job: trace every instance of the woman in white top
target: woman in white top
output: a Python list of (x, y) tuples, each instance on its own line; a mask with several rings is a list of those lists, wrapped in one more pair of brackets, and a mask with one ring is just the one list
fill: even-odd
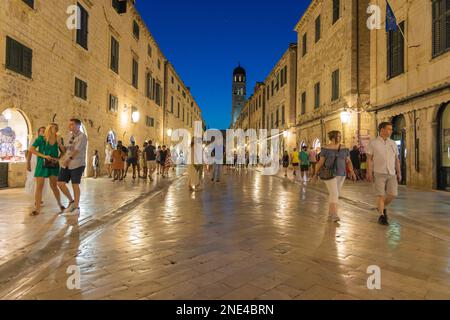
[(108, 142), (105, 149), (105, 159), (104, 164), (107, 169), (107, 171), (110, 179), (111, 177), (112, 179), (112, 155), (113, 149), (111, 143)]

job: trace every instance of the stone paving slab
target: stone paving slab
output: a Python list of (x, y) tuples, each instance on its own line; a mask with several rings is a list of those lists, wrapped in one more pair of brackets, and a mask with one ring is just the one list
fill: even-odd
[[(0, 291), (0, 298), (9, 299), (290, 299), (448, 299), (450, 290), (449, 242), (442, 237), (436, 237), (393, 216), (389, 228), (376, 224), (376, 214), (369, 209), (345, 202), (341, 205), (341, 221), (338, 225), (327, 220), (327, 196), (311, 187), (304, 187), (276, 177), (264, 176), (253, 170), (239, 172), (231, 171), (223, 175), (220, 183), (212, 183), (206, 178), (204, 191), (194, 193), (188, 191), (186, 177), (160, 183), (161, 191), (139, 198), (130, 210), (114, 209), (121, 213), (120, 218), (105, 215), (105, 221), (88, 234), (74, 221), (59, 222), (61, 230), (52, 241), (60, 240), (61, 245), (32, 247), (29, 254), (50, 256), (47, 261), (36, 260), (35, 271), (22, 278), (14, 278), (5, 286)], [(81, 275), (81, 290), (68, 290), (65, 284), (68, 276), (66, 272), (70, 265), (80, 266)], [(367, 266), (378, 265), (381, 270), (382, 290), (367, 289)], [(130, 193), (127, 187), (116, 190), (114, 198), (126, 200)], [(149, 187), (138, 184), (129, 186), (134, 194)], [(17, 212), (15, 219), (22, 219), (26, 212)], [(34, 228), (34, 224), (25, 224), (22, 229)], [(9, 213), (0, 219), (7, 221)], [(7, 257), (14, 252), (5, 250)], [(111, 182), (101, 181), (104, 186)]]

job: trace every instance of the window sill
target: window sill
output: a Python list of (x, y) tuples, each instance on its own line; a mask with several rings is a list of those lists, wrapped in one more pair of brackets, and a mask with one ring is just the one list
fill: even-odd
[(33, 81), (33, 75), (29, 76), (13, 70), (8, 68), (4, 65), (3, 66), (5, 71), (7, 75), (11, 76), (15, 76), (24, 80)]
[(430, 58), (430, 62), (440, 61), (442, 59), (448, 58), (447, 57), (450, 52), (450, 48), (449, 48), (444, 51), (434, 56), (432, 56), (431, 60)]
[(72, 93), (72, 98), (77, 101), (83, 104), (89, 105), (87, 104), (89, 104), (89, 100), (86, 99), (86, 100), (77, 96), (73, 94)]
[(385, 82), (386, 83), (388, 83), (395, 79), (399, 79), (403, 77), (405, 77), (405, 71), (403, 71), (403, 72), (396, 75), (390, 77), (386, 77)]

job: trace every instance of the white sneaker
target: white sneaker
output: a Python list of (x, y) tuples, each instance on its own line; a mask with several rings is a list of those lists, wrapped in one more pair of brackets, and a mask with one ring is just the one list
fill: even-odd
[(66, 213), (71, 212), (74, 208), (74, 201), (71, 201), (68, 206), (63, 212)]
[(64, 216), (72, 216), (79, 215), (80, 213), (80, 208), (76, 208), (74, 206), (72, 210), (65, 213)]

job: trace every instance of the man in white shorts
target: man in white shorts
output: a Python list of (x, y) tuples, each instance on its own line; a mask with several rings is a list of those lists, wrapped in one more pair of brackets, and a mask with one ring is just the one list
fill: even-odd
[(378, 221), (380, 224), (389, 225), (388, 220), (386, 207), (398, 196), (398, 184), (401, 180), (401, 175), (398, 148), (395, 142), (390, 138), (392, 134), (393, 130), (392, 124), (388, 122), (384, 122), (379, 125), (379, 136), (371, 141), (367, 150), (367, 162), (368, 166), (367, 173), (367, 178), (369, 182), (374, 182), (374, 186), (377, 198), (378, 210), (380, 214)]
[(152, 145), (152, 141), (150, 140), (144, 150), (145, 156), (147, 162), (148, 174), (150, 181), (153, 181), (153, 174), (155, 171), (157, 167), (156, 160), (156, 150), (154, 146)]

